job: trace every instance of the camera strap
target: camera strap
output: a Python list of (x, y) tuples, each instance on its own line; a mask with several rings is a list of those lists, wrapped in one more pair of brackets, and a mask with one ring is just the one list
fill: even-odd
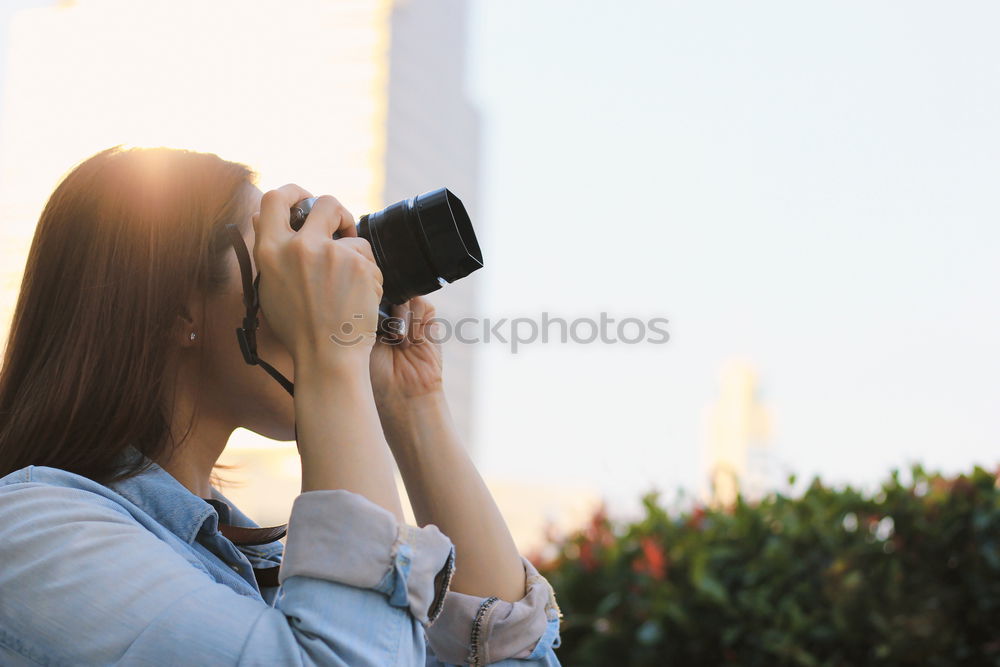
[(259, 365), (287, 391), (290, 395), (294, 396), (294, 384), (257, 355), (256, 332), (259, 325), (257, 314), (259, 307), (259, 274), (252, 278), (252, 266), (248, 249), (237, 225), (228, 223), (226, 227), (230, 235), (230, 239), (239, 261), (243, 286), (243, 300), (246, 311), (241, 327), (236, 329), (236, 336), (245, 361), (250, 365)]

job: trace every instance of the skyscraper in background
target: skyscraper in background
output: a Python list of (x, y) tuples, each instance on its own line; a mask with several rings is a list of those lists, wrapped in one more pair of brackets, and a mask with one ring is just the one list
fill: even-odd
[(757, 370), (747, 362), (733, 360), (725, 364), (720, 375), (720, 396), (706, 411), (705, 479), (708, 487), (706, 493), (708, 500), (714, 504), (728, 505), (734, 502), (738, 493), (748, 498), (758, 498), (770, 489), (772, 482), (770, 445), (771, 417), (760, 399)]
[[(468, 60), (468, 3), (463, 0), (397, 0), (392, 9), (383, 201), (389, 203), (440, 187), (447, 187), (462, 200), (476, 228), (482, 230), (480, 198), (481, 146), (480, 116), (467, 95), (466, 71)], [(474, 346), (452, 341), (446, 344), (446, 367), (445, 380), (454, 418), (467, 443), (473, 443), (474, 369)], [(439, 315), (453, 322), (476, 313), (476, 288), (479, 275), (474, 274), (430, 295)]]

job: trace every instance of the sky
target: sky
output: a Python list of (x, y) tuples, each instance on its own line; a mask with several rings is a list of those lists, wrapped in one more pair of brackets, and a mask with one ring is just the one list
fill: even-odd
[[(583, 2), (475, 0), (470, 19), (468, 87), (484, 121), (482, 222), (476, 221), (487, 267), (477, 274), (483, 317), (641, 318), (666, 317), (671, 340), (663, 345), (534, 343), (514, 352), (501, 343), (479, 345), (475, 453), (485, 476), (588, 486), (622, 508), (648, 489), (696, 491), (701, 485), (706, 410), (719, 393), (719, 372), (727, 361), (740, 358), (756, 367), (773, 426), (772, 455), (782, 471), (867, 486), (914, 461), (950, 472), (997, 465), (1000, 440), (1000, 314), (1000, 231), (995, 180), (1000, 172), (1000, 44), (994, 37), (1000, 9), (990, 2)], [(38, 0), (4, 0), (0, 7), (0, 31), (16, 8), (52, 4)]]
[(756, 366), (773, 424), (773, 455), (782, 470), (839, 483), (871, 484), (915, 460), (951, 472), (997, 464), (1000, 439), (1000, 315), (1000, 230), (995, 180), (1000, 173), (1000, 44), (994, 37), (1000, 11), (994, 3), (848, 2), (483, 2), (475, 4), (470, 84), (486, 118), (486, 313), (529, 316), (543, 311), (570, 316), (667, 316), (672, 340), (665, 346), (535, 345), (513, 355), (501, 345), (484, 345), (478, 440), (484, 469), (513, 475), (560, 476), (583, 480), (623, 503), (642, 489), (696, 490), (702, 481), (700, 452), (705, 444), (704, 411), (718, 393), (718, 373), (727, 359), (742, 358)]

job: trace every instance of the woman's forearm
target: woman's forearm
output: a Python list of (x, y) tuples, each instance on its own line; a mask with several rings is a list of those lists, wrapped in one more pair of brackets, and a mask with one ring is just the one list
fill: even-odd
[(375, 405), (366, 365), (357, 370), (315, 363), (296, 364), (295, 377), (295, 408), (298, 445), (302, 466), (302, 492), (329, 489), (344, 489), (361, 495), (394, 514), (399, 521), (403, 521), (402, 510), (394, 478), (391, 454), (386, 444)]
[(516, 545), (496, 504), (458, 436), (445, 399), (441, 392), (433, 392), (393, 406), (380, 406), (380, 414), (385, 435), (398, 464), (418, 525), (434, 524), (452, 540), (456, 549), (456, 568), (451, 588), (458, 592), (481, 597), (495, 596), (509, 602), (517, 601), (525, 595), (524, 571)]

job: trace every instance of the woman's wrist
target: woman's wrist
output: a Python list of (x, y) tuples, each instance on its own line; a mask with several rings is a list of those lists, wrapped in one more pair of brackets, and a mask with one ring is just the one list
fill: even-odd
[(379, 415), (387, 441), (395, 454), (399, 450), (420, 447), (427, 438), (422, 437), (429, 433), (439, 432), (443, 428), (450, 428), (452, 424), (451, 414), (443, 390), (437, 390), (415, 396), (397, 397), (377, 402)]
[(335, 382), (358, 383), (370, 383), (370, 357), (367, 353), (344, 350), (330, 351), (310, 350), (294, 355), (294, 380), (296, 385), (301, 382), (326, 381), (331, 380)]
[(376, 396), (376, 404), (381, 415), (400, 422), (417, 421), (440, 418), (449, 413), (447, 402), (442, 389), (438, 388), (432, 391), (413, 396), (406, 396), (400, 395), (384, 397)]

